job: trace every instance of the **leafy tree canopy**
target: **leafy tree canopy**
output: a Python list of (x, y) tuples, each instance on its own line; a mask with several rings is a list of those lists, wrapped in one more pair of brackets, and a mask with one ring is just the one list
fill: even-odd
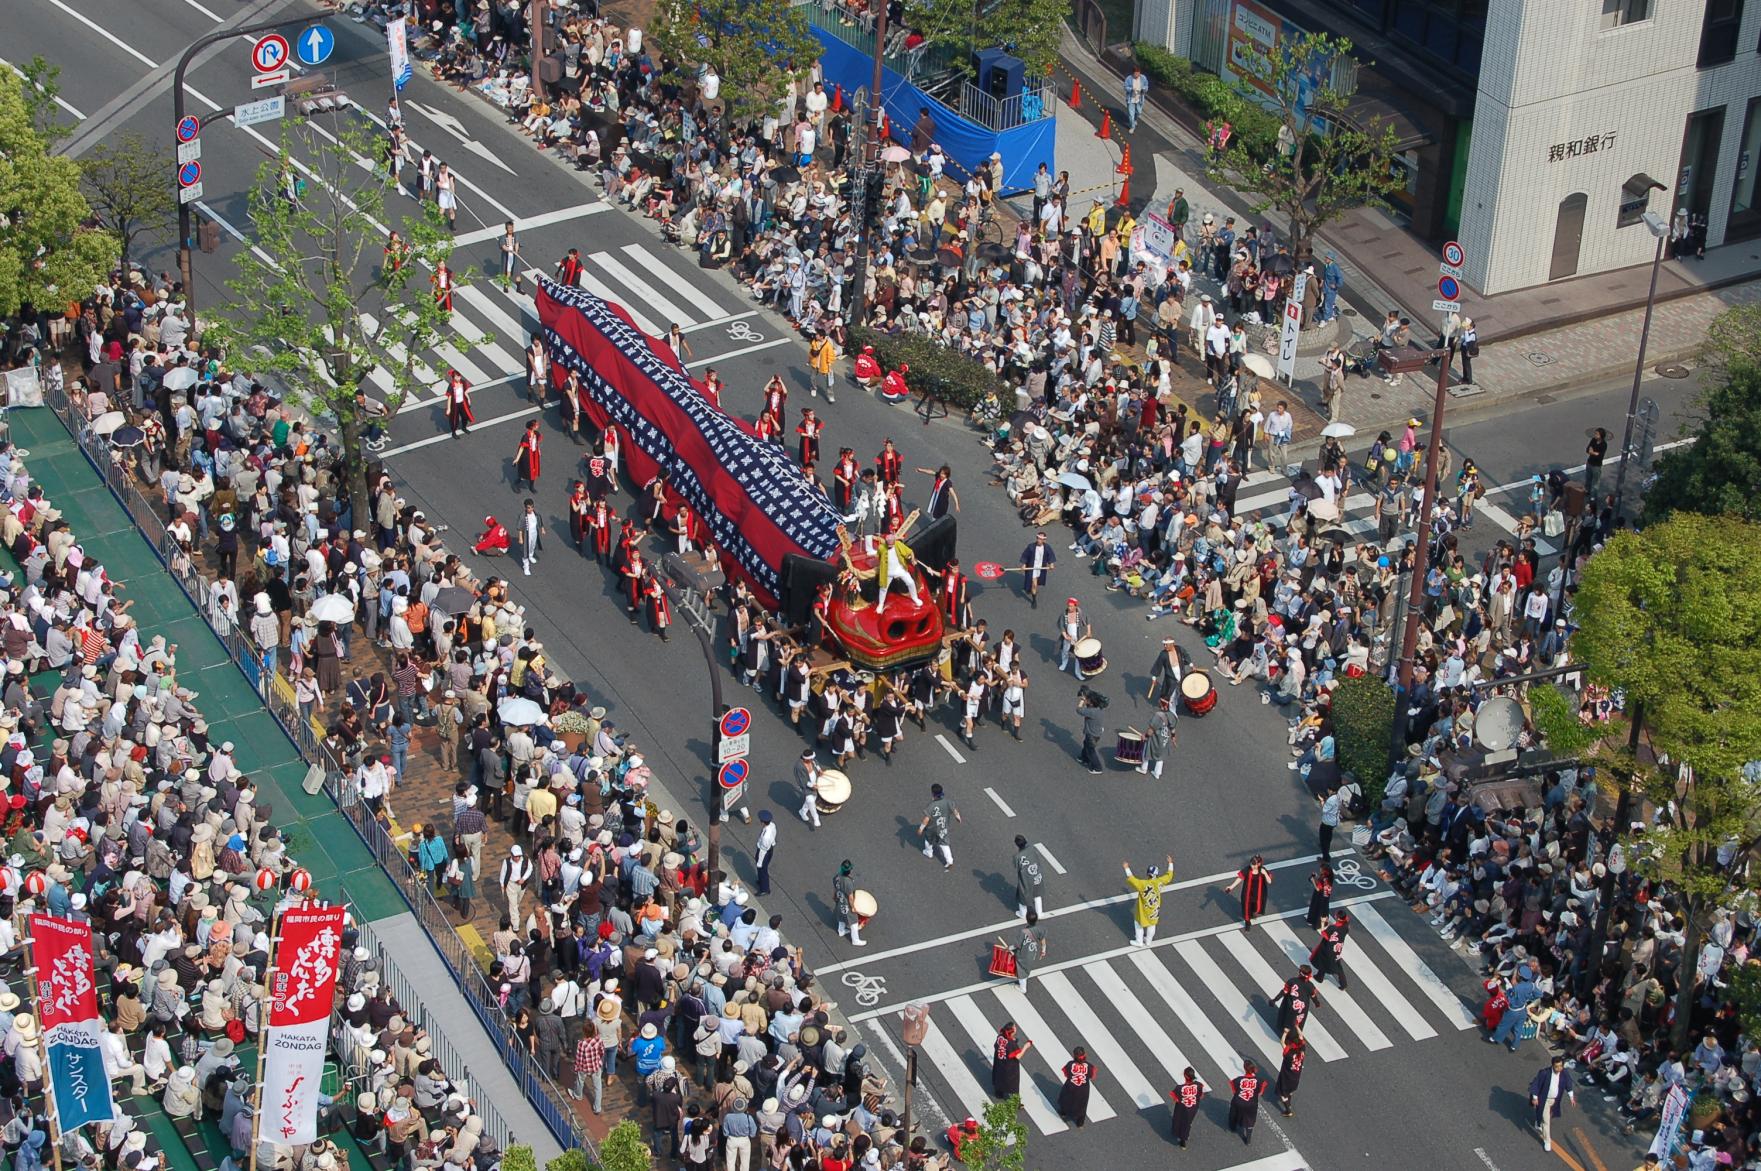
[(1761, 306), (1744, 306), (1721, 313), (1708, 330), (1706, 380), (1694, 407), (1698, 420), (1693, 432), (1694, 443), (1658, 456), (1655, 481), (1644, 498), (1643, 516), (1646, 521), (1658, 521), (1677, 511), (1761, 519)]
[(761, 117), (785, 97), (790, 80), (802, 80), (823, 51), (804, 9), (783, 0), (662, 0), (651, 23), (650, 39), (676, 75), (694, 81), (707, 65), (721, 79), (718, 100), (736, 122)]
[(10, 70), (0, 71), (0, 315), (11, 315), (23, 304), (58, 308), (64, 303), (87, 296), (107, 276), (118, 255), (115, 238), (90, 224), (92, 211), (80, 189), (80, 169), (76, 161), (52, 155), (37, 121), (40, 106), (25, 97), (26, 82)]

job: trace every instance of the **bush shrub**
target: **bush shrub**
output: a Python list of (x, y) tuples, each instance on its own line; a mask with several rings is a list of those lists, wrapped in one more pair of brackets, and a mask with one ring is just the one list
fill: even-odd
[(1279, 119), (1257, 103), (1244, 96), (1233, 84), (1223, 78), (1195, 67), (1190, 60), (1178, 56), (1161, 46), (1139, 41), (1133, 43), (1133, 54), (1147, 76), (1169, 89), (1204, 119), (1229, 121), (1236, 136), (1255, 158), (1268, 157), (1276, 148)]
[(534, 1149), (525, 1145), (515, 1145), (508, 1148), (502, 1158), (501, 1171), (537, 1171)]
[(1585, 725), (1578, 717), (1577, 709), (1565, 692), (1551, 682), (1542, 682), (1531, 688), (1528, 696), (1530, 719), (1548, 751), (1559, 758), (1575, 758), (1595, 744), (1605, 733), (1605, 729)]
[(1357, 779), (1371, 808), (1379, 807), (1389, 774), (1388, 759), (1395, 714), (1395, 693), (1384, 681), (1373, 675), (1343, 679), (1333, 692), (1332, 711), (1337, 762), (1342, 774), (1349, 773)]
[(653, 1164), (653, 1157), (650, 1149), (642, 1140), (642, 1129), (640, 1123), (627, 1119), (614, 1126), (600, 1145), (600, 1165), (603, 1171), (649, 1171)]
[(584, 1151), (578, 1148), (564, 1151), (546, 1164), (545, 1171), (589, 1171), (589, 1165)]
[(971, 409), (989, 395), (1002, 396), (1002, 383), (997, 376), (981, 363), (927, 336), (914, 334), (891, 335), (879, 333), (864, 326), (850, 330), (851, 345), (856, 353), (864, 346), (873, 345), (877, 359), (888, 371), (904, 364), (909, 367), (904, 379), (914, 395), (928, 390), (952, 406)]

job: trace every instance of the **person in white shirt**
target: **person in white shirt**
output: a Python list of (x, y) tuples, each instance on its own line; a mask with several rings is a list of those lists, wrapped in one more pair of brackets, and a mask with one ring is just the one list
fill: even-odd
[(134, 1059), (128, 1048), (127, 1040), (119, 1022), (111, 1022), (110, 1026), (100, 1036), (100, 1051), (107, 1076), (111, 1082), (126, 1076), (131, 1079), (131, 1094), (138, 1096), (147, 1093), (147, 1075), (144, 1065)]
[(1294, 419), (1285, 400), (1280, 400), (1265, 421), (1265, 432), (1269, 448), (1268, 457), (1269, 467), (1274, 470), (1284, 467), (1285, 453), (1293, 437)]

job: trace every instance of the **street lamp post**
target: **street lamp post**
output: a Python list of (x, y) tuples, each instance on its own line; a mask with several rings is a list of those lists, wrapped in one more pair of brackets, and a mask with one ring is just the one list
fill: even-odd
[[(1648, 210), (1643, 213), (1643, 222), (1656, 239), (1656, 244), (1645, 311), (1638, 346), (1633, 383), (1626, 416), (1625, 429), (1617, 473), (1615, 492), (1615, 516), (1619, 517), (1624, 499), (1624, 485), (1632, 446), (1649, 332), (1651, 324), (1664, 245), (1669, 233), (1668, 221)], [(1665, 190), (1664, 185), (1652, 179), (1646, 191)], [(1588, 501), (1595, 515), (1595, 501)]]
[(1415, 527), (1417, 537), (1397, 666), (1396, 707), (1390, 746), (1390, 770), (1398, 763), (1408, 728), (1407, 706), (1412, 680), (1429, 554), (1428, 530), (1438, 488), (1437, 480), (1452, 355), (1447, 349), (1435, 351), (1433, 356), (1439, 360), (1430, 437), (1427, 448), (1425, 479), (1420, 512)]

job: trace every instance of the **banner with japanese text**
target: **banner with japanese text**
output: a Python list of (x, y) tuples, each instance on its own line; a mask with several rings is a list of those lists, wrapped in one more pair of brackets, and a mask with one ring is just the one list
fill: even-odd
[(401, 92), (413, 77), (413, 68), (409, 60), (407, 36), (407, 18), (399, 17), (388, 22), (386, 28), (389, 61), (395, 89)]
[(329, 1022), (334, 1002), (345, 910), (337, 906), (295, 909), (282, 914), (271, 966), (270, 1013), (265, 1037), (264, 1076), (260, 1101), (262, 1138), (278, 1144), (295, 1146), (315, 1141), (320, 1080), (326, 1053)]
[(90, 924), (38, 914), (30, 917), (29, 928), (38, 981), (38, 1016), (46, 1046), (55, 1109), (62, 1132), (74, 1130), (88, 1122), (110, 1122), (115, 1111), (100, 1048), (101, 1023), (95, 984), (93, 940)]

